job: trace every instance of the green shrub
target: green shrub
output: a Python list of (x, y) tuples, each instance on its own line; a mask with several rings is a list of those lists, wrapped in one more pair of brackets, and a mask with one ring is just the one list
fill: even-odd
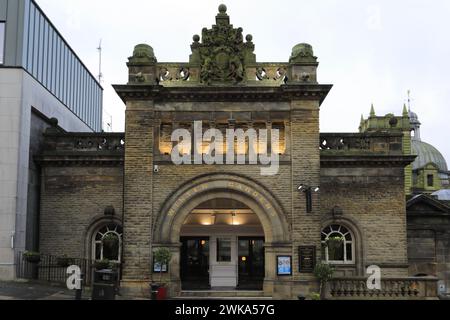
[(38, 252), (29, 251), (25, 251), (23, 254), (23, 259), (31, 263), (39, 263), (41, 259), (41, 254)]
[(319, 263), (315, 268), (314, 272), (315, 276), (319, 279), (320, 283), (320, 298), (323, 299), (325, 298), (325, 288), (328, 281), (330, 281), (333, 277), (335, 271), (334, 267), (328, 264), (323, 263)]

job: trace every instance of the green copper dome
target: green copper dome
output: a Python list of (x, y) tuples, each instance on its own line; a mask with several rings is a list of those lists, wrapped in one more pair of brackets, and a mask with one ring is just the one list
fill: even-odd
[(430, 163), (434, 163), (438, 168), (440, 172), (447, 172), (448, 170), (447, 164), (444, 158), (440, 152), (436, 148), (429, 144), (418, 140), (412, 140), (412, 147), (413, 153), (418, 156), (413, 164), (413, 170), (416, 170), (422, 168)]

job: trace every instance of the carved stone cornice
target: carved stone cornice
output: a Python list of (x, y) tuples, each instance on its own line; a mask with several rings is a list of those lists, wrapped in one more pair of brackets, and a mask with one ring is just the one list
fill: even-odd
[(332, 88), (332, 85), (317, 85), (309, 84), (307, 85), (285, 85), (277, 87), (225, 86), (223, 87), (187, 87), (170, 87), (142, 85), (113, 85), (114, 88), (124, 102), (136, 100), (148, 100), (178, 102), (238, 102), (271, 101), (276, 102), (280, 101), (285, 102), (295, 100), (318, 100), (322, 103)]
[(91, 167), (122, 167), (124, 164), (124, 156), (122, 155), (109, 156), (91, 155), (85, 155), (87, 154), (79, 155), (45, 155), (36, 157), (33, 159), (43, 167), (64, 167), (68, 166)]
[(356, 167), (360, 166), (365, 167), (404, 167), (410, 164), (415, 160), (416, 156), (384, 155), (325, 155), (321, 154), (321, 167), (327, 168), (344, 167)]

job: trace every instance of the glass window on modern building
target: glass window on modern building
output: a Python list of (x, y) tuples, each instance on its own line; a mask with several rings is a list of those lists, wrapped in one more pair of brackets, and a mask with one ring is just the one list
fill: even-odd
[(5, 24), (4, 22), (0, 22), (0, 64), (3, 64), (4, 62), (4, 52), (5, 34)]
[[(40, 185), (40, 174), (39, 167), (32, 157), (40, 152), (45, 131), (57, 123), (59, 128), (69, 132), (100, 132), (102, 128), (102, 88), (95, 76), (91, 74), (72, 48), (34, 0), (0, 0), (0, 78), (8, 89), (0, 91), (0, 109), (2, 113), (0, 120), (0, 128), (8, 128), (0, 131), (0, 154), (9, 154), (11, 150), (18, 150), (17, 159), (0, 163), (0, 171), (9, 172), (8, 177), (0, 176), (0, 185), (8, 187), (0, 187), (0, 212), (5, 213), (0, 230), (0, 248), (12, 248), (16, 254), (27, 250), (39, 250), (38, 227), (40, 208), (38, 197), (39, 192), (36, 186)], [(15, 276), (15, 255), (0, 249), (0, 276), (11, 281)], [(86, 92), (96, 92), (100, 97), (94, 101)], [(57, 122), (50, 120), (57, 117)], [(23, 187), (16, 189), (17, 184)], [(30, 173), (25, 176), (22, 172)]]

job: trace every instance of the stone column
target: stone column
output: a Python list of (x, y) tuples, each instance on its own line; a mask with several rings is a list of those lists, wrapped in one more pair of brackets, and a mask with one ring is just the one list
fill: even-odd
[(151, 260), (152, 216), (153, 161), (154, 133), (153, 123), (154, 119), (153, 101), (127, 101), (126, 124), (124, 178), (124, 210), (123, 273), (123, 287), (140, 291), (131, 294), (140, 294), (147, 291), (150, 278)]
[[(320, 186), (320, 152), (319, 147), (320, 141), (319, 118), (319, 101), (307, 100), (309, 101), (292, 101), (291, 108), (291, 145), (293, 202), (292, 213), (292, 234), (293, 246), (292, 250), (293, 258), (294, 280), (299, 281), (315, 281), (313, 274), (299, 273), (298, 267), (299, 265), (298, 246), (316, 246), (316, 256), (320, 258), (321, 242), (321, 218), (319, 193), (312, 191), (312, 212), (307, 214), (306, 194), (298, 189), (301, 184), (314, 188)], [(292, 292), (293, 297), (305, 292)]]

